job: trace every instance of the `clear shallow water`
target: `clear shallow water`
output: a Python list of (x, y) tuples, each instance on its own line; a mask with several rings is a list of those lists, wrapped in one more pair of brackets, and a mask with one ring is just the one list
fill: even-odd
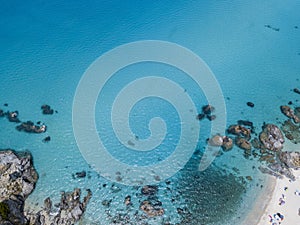
[[(129, 194), (134, 196), (141, 191), (136, 188), (121, 186), (121, 192), (111, 189), (112, 184), (93, 172), (80, 154), (73, 135), (72, 124), (72, 103), (77, 84), (87, 67), (98, 57), (105, 52), (121, 44), (144, 39), (156, 39), (174, 42), (189, 48), (205, 60), (214, 73), (220, 84), (226, 100), (228, 125), (234, 123), (239, 119), (248, 119), (255, 123), (258, 133), (263, 122), (275, 122), (276, 118), (283, 119), (278, 107), (290, 101), (296, 102), (298, 96), (289, 91), (299, 85), (300, 57), (300, 30), (293, 27), (300, 26), (299, 3), (295, 1), (236, 2), (230, 5), (224, 2), (212, 1), (191, 2), (179, 1), (175, 3), (171, 1), (158, 2), (146, 1), (139, 3), (132, 1), (101, 2), (87, 1), (83, 4), (78, 2), (69, 3), (33, 1), (29, 3), (11, 2), (1, 2), (0, 15), (1, 34), (0, 38), (1, 62), (0, 66), (1, 86), (0, 104), (9, 103), (8, 110), (19, 110), (21, 120), (44, 121), (48, 126), (47, 134), (36, 135), (17, 132), (12, 124), (3, 119), (0, 120), (1, 133), (0, 140), (0, 147), (21, 150), (28, 149), (33, 153), (35, 165), (40, 175), (36, 190), (28, 200), (42, 202), (44, 198), (50, 196), (58, 200), (60, 190), (71, 190), (75, 187), (91, 188), (93, 195), (86, 217), (101, 224), (111, 224), (110, 220), (101, 201), (112, 199), (110, 214), (114, 215), (118, 212), (133, 214), (138, 209), (140, 197), (133, 197), (134, 209), (128, 213), (123, 205), (124, 197)], [(251, 204), (254, 200), (252, 194), (261, 188), (256, 186), (261, 176), (252, 167), (253, 162), (241, 158), (241, 151), (235, 149), (214, 161), (215, 167), (199, 175), (195, 169), (193, 160), (189, 163), (188, 168), (171, 179), (170, 191), (165, 184), (160, 185), (159, 198), (166, 210), (165, 219), (169, 218), (174, 223), (181, 219), (177, 212), (177, 207), (185, 207), (181, 203), (187, 199), (195, 199), (201, 207), (194, 207), (191, 213), (204, 219), (194, 220), (194, 224), (205, 221), (216, 224), (216, 219), (225, 220), (226, 210), (215, 216), (206, 212), (205, 197), (210, 196), (214, 205), (222, 205), (225, 201), (215, 191), (221, 188), (226, 189), (226, 195), (233, 196), (226, 205), (228, 209), (241, 215), (251, 209)], [(195, 101), (198, 109), (207, 102), (202, 93), (187, 80), (177, 80), (182, 77), (167, 68), (161, 68), (165, 77), (171, 77), (181, 84), (186, 84), (187, 91)], [(231, 171), (233, 166), (239, 168), (241, 175), (252, 175), (256, 180), (248, 184), (246, 193), (241, 185), (228, 178), (222, 187), (220, 180), (227, 178), (224, 170)], [(208, 121), (202, 121), (201, 126), (201, 135), (197, 148), (202, 151), (210, 126)], [(176, 124), (176, 112), (166, 105), (163, 112), (170, 112), (171, 130), (175, 140), (178, 127), (171, 124)], [(42, 116), (39, 107), (45, 103), (50, 105), (59, 112), (52, 116)], [(71, 174), (83, 170), (90, 171), (90, 179), (73, 179)], [(121, 88), (126, 79), (119, 80), (106, 89), (106, 96), (113, 96), (113, 87)], [(132, 111), (151, 117), (146, 108), (147, 104), (142, 102)], [(158, 68), (139, 67), (137, 76), (141, 76), (149, 71), (159, 73)], [(142, 125), (135, 127), (141, 135), (148, 136)], [(263, 27), (267, 24), (280, 28), (279, 32)], [(52, 140), (46, 144), (41, 141), (46, 135), (50, 135)], [(245, 105), (247, 101), (255, 102), (255, 108), (250, 108)], [(137, 117), (133, 122), (146, 123), (143, 117)], [(103, 109), (99, 98), (95, 111)], [(195, 188), (204, 181), (209, 187)], [(160, 221), (151, 220), (149, 224), (159, 224)], [(203, 199), (197, 198), (199, 192), (203, 193)], [(231, 191), (226, 188), (231, 185), (235, 187)], [(233, 219), (238, 221), (238, 215), (234, 214)], [(190, 178), (193, 185), (187, 186)], [(171, 200), (177, 196), (176, 204)], [(101, 133), (101, 124), (97, 124)], [(104, 189), (103, 184), (108, 184)]]

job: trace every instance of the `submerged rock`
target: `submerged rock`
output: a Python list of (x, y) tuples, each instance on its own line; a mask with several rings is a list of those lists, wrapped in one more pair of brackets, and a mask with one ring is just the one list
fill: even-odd
[(280, 151), (283, 147), (284, 139), (283, 135), (281, 131), (276, 125), (272, 124), (267, 124), (263, 126), (263, 131), (260, 133), (259, 138), (265, 148), (272, 151)]
[(254, 103), (250, 102), (247, 102), (247, 106), (251, 107), (252, 109), (254, 107)]
[(287, 138), (292, 142), (295, 144), (300, 143), (300, 127), (296, 125), (290, 120), (286, 120), (282, 125), (282, 130), (286, 137)]
[(300, 90), (298, 88), (294, 88), (293, 91), (298, 94), (300, 94)]
[(82, 178), (86, 177), (86, 171), (82, 171), (80, 172), (76, 172), (75, 174), (77, 178)]
[(201, 120), (205, 118), (205, 114), (201, 113), (202, 114), (198, 114), (197, 117), (198, 120)]
[(127, 206), (132, 205), (131, 198), (131, 196), (129, 195), (125, 197), (124, 204)]
[(51, 138), (52, 137), (49, 136), (45, 137), (42, 141), (45, 143), (49, 142), (51, 139)]
[(156, 195), (158, 191), (158, 186), (151, 185), (147, 185), (143, 187), (142, 186), (141, 193), (144, 195)]
[(0, 117), (4, 117), (5, 115), (4, 111), (1, 109), (0, 110)]
[(158, 204), (154, 204), (149, 201), (150, 200), (147, 200), (143, 201), (140, 205), (140, 209), (145, 213), (146, 213), (148, 217), (152, 217), (161, 216), (164, 214), (164, 209)]
[(215, 109), (212, 105), (206, 105), (202, 107), (202, 110), (204, 114), (208, 115), (212, 113)]
[(249, 150), (247, 151), (251, 150), (251, 143), (244, 138), (239, 137), (238, 136), (235, 140), (236, 145), (240, 148), (245, 150)]

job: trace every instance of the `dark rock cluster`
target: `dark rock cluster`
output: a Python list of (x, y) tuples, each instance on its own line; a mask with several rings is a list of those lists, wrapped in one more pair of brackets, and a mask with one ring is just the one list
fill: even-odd
[(41, 106), (42, 113), (46, 115), (50, 115), (54, 114), (54, 110), (48, 105), (46, 104)]
[(197, 115), (197, 119), (200, 120), (204, 119), (205, 118), (206, 118), (211, 121), (216, 119), (216, 115), (212, 115), (212, 114), (215, 110), (216, 109), (212, 106), (210, 105), (206, 105), (202, 107), (202, 111), (201, 113)]
[[(0, 109), (0, 117), (5, 117), (7, 118), (9, 122), (16, 123), (20, 124), (16, 126), (16, 130), (19, 131), (21, 131), (29, 133), (37, 133), (37, 134), (41, 133), (45, 133), (47, 130), (47, 126), (39, 121), (36, 123), (30, 120), (22, 122), (19, 118), (19, 111), (5, 111), (2, 109)], [(54, 112), (54, 110), (48, 105), (44, 105), (40, 108), (43, 110), (43, 114), (53, 114)], [(50, 135), (41, 140), (45, 143), (49, 142), (51, 139)], [(8, 106), (8, 104), (3, 104), (6, 106)]]
[[(292, 180), (296, 180), (291, 169), (300, 169), (300, 153), (296, 152), (281, 152), (284, 146), (285, 140), (284, 136), (292, 142), (296, 144), (300, 142), (300, 126), (298, 125), (300, 122), (300, 106), (293, 109), (289, 106), (284, 105), (280, 107), (281, 112), (290, 119), (283, 122), (281, 128), (274, 124), (263, 124), (262, 130), (257, 137), (252, 138), (251, 135), (257, 136), (252, 122), (245, 120), (239, 120), (237, 124), (230, 125), (227, 130), (228, 138), (234, 139), (234, 143), (240, 148), (244, 150), (244, 157), (253, 159), (258, 157), (260, 162), (262, 163), (259, 169), (262, 173), (266, 173), (279, 178), (285, 176)], [(223, 139), (221, 135), (216, 135), (209, 139), (209, 143), (216, 146), (223, 146)], [(233, 138), (229, 136), (233, 134)]]
[(161, 216), (164, 214), (164, 210), (162, 207), (162, 203), (160, 202), (156, 196), (156, 195), (158, 191), (158, 186), (151, 185), (147, 185), (143, 187), (142, 186), (141, 193), (144, 195), (149, 197), (145, 200), (141, 202), (140, 206), (140, 210), (142, 210), (148, 217), (152, 217)]
[(32, 121), (28, 121), (26, 122), (22, 122), (20, 125), (16, 126), (16, 129), (19, 131), (23, 131), (29, 133), (42, 133), (46, 132), (47, 128), (44, 124), (40, 126), (36, 124), (35, 125)]

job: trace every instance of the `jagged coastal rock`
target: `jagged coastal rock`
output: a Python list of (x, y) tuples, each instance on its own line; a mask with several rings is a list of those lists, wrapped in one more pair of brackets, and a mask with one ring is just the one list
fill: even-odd
[(91, 190), (87, 189), (87, 194), (81, 202), (81, 190), (77, 188), (72, 192), (61, 192), (61, 199), (57, 209), (52, 206), (52, 202), (50, 198), (44, 199), (44, 208), (37, 213), (26, 212), (25, 215), (31, 220), (30, 224), (35, 225), (37, 224), (42, 225), (46, 225), (50, 224), (57, 225), (72, 225), (79, 221), (83, 215), (86, 209), (88, 203), (92, 195)]
[(300, 169), (300, 152), (289, 152), (285, 151), (280, 153), (279, 156), (280, 161), (285, 164), (288, 168), (296, 169)]
[(31, 194), (35, 187), (38, 177), (37, 173), (34, 168), (32, 162), (32, 158), (29, 152), (16, 154), (13, 150), (0, 150), (0, 210), (0, 224), (6, 224), (8, 225), (13, 224), (24, 225), (29, 223), (28, 219), (24, 215), (24, 203), (27, 197)]
[(38, 175), (33, 166), (32, 158), (29, 152), (16, 153), (15, 151), (9, 149), (7, 150), (0, 150), (0, 224), (11, 225), (70, 225), (74, 224), (81, 219), (86, 209), (88, 203), (92, 195), (91, 191), (87, 188), (87, 194), (81, 202), (81, 190), (77, 188), (72, 192), (62, 192), (61, 200), (57, 207), (53, 209), (51, 199), (47, 197), (44, 201), (44, 207), (38, 212), (34, 212), (24, 211), (24, 204), (27, 197), (33, 192), (36, 183), (38, 179)]

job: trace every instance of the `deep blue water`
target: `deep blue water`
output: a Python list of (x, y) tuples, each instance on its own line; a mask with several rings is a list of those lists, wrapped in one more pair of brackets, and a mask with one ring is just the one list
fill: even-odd
[[(131, 215), (138, 209), (140, 196), (133, 198), (134, 209), (128, 213), (123, 206), (124, 197), (129, 194), (133, 196), (141, 190), (119, 185), (122, 190), (115, 193), (111, 187), (112, 183), (101, 177), (91, 169), (80, 153), (74, 137), (72, 125), (72, 106), (76, 89), (83, 74), (91, 63), (104, 53), (122, 44), (142, 40), (161, 40), (173, 42), (189, 49), (200, 56), (208, 65), (215, 75), (222, 89), (226, 105), (228, 125), (234, 123), (239, 119), (248, 119), (254, 122), (258, 132), (263, 122), (276, 122), (276, 118), (283, 119), (278, 107), (292, 100), (296, 104), (297, 96), (290, 90), (300, 86), (299, 78), (300, 72), (300, 2), (295, 0), (281, 1), (236, 1), (229, 3), (224, 1), (89, 1), (64, 2), (56, 1), (1, 1), (0, 14), (0, 74), (1, 78), (0, 93), (0, 109), (19, 110), (21, 120), (43, 121), (48, 127), (47, 133), (39, 135), (22, 133), (15, 131), (15, 125), (0, 117), (1, 134), (0, 139), (0, 148), (27, 149), (32, 152), (35, 164), (40, 176), (36, 189), (29, 200), (42, 202), (48, 195), (58, 200), (60, 190), (71, 191), (74, 187), (91, 188), (93, 196), (85, 218), (100, 224), (111, 224), (111, 219), (105, 211), (102, 201), (112, 199), (111, 210), (112, 216), (119, 212)], [(223, 224), (229, 223), (225, 214), (231, 213), (233, 221), (240, 221), (236, 212), (241, 215), (251, 210), (251, 204), (254, 200), (250, 194), (257, 191), (256, 183), (264, 178), (256, 171), (251, 169), (255, 162), (244, 160), (241, 153), (237, 148), (217, 158), (207, 172), (199, 173), (193, 163), (198, 160), (197, 155), (186, 169), (171, 179), (171, 193), (165, 184), (160, 184), (159, 197), (166, 211), (164, 219), (175, 223), (181, 220), (175, 208), (184, 207), (183, 202), (190, 198), (194, 200), (187, 206), (209, 204), (205, 199), (211, 197), (215, 205), (227, 202), (215, 192), (220, 187), (226, 189), (226, 195), (233, 196), (228, 203), (228, 211), (222, 211), (212, 220), (213, 215), (205, 213), (209, 207), (191, 209), (195, 217), (202, 217), (201, 222), (219, 224), (214, 219)], [(113, 136), (109, 118), (109, 110), (115, 95), (131, 80), (148, 75), (159, 75), (176, 81), (185, 88), (199, 110), (207, 102), (204, 95), (189, 78), (179, 71), (165, 66), (142, 64), (122, 71), (110, 80), (98, 99), (95, 107), (96, 121), (99, 135), (104, 136), (111, 153), (121, 161), (131, 160), (130, 164), (152, 164), (165, 158), (177, 144), (180, 131), (178, 114), (171, 105), (158, 98), (146, 99), (138, 103), (130, 113), (130, 123), (133, 130), (143, 139), (150, 135), (146, 125), (153, 116), (161, 116), (168, 125), (168, 136), (156, 151), (162, 153), (140, 156), (135, 152), (123, 155), (118, 152), (127, 150)], [(255, 180), (247, 186), (245, 194), (242, 186), (224, 174), (224, 170), (230, 171), (234, 167), (238, 167), (243, 175), (252, 175)], [(198, 149), (202, 152), (210, 127), (209, 121), (202, 121)], [(41, 115), (40, 106), (47, 103), (59, 112), (51, 116)], [(84, 170), (89, 171), (91, 178), (73, 179), (71, 174)], [(41, 141), (47, 135), (51, 135), (51, 141), (46, 144)], [(199, 189), (196, 184), (208, 184), (209, 188)], [(256, 104), (252, 109), (245, 104), (250, 101)], [(149, 224), (160, 224), (161, 220), (151, 220)], [(264, 26), (270, 25), (281, 30), (275, 31)], [(222, 186), (222, 179), (227, 179), (230, 184)], [(195, 190), (187, 185), (190, 177)], [(8, 102), (8, 107), (1, 106)], [(200, 191), (203, 198), (198, 198)], [(176, 197), (176, 203), (171, 201)], [(102, 187), (105, 182), (107, 188)], [(194, 223), (200, 222), (194, 219)]]

